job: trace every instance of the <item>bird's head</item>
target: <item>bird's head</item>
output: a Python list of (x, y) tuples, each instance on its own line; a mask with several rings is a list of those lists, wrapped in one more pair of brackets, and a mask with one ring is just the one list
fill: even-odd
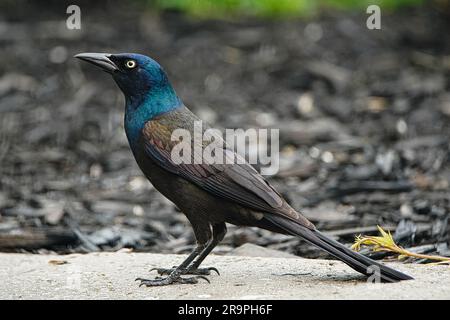
[[(179, 104), (179, 100), (172, 87), (165, 72), (159, 64), (154, 60), (144, 55), (132, 53), (111, 54), (103, 53), (79, 53), (75, 57), (93, 64), (99, 67), (104, 71), (109, 72), (124, 94), (127, 100), (127, 104), (136, 106), (147, 105), (150, 100), (154, 102), (152, 108), (160, 108), (161, 113), (174, 104)], [(158, 110), (154, 110), (156, 114)]]

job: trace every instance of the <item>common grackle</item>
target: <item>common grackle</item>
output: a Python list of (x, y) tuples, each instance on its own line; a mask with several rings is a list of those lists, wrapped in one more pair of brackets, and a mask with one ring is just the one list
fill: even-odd
[[(127, 54), (80, 53), (75, 57), (94, 64), (110, 74), (123, 92), (126, 100), (124, 121), (126, 133), (132, 152), (140, 168), (156, 189), (178, 206), (192, 224), (198, 247), (179, 266), (167, 269), (160, 268), (156, 269), (160, 275), (168, 276), (151, 279), (137, 278), (144, 286), (160, 286), (175, 283), (197, 283), (199, 279), (213, 271), (219, 272), (214, 268), (198, 268), (203, 260), (224, 237), (226, 233), (226, 223), (242, 226), (254, 226), (276, 232), (300, 237), (322, 249), (345, 263), (355, 270), (368, 276), (379, 270), (380, 281), (388, 282), (411, 279), (411, 277), (374, 261), (329, 238), (317, 230), (313, 224), (297, 211), (293, 209), (273, 187), (248, 163), (217, 164), (205, 159), (202, 163), (180, 163), (173, 160), (171, 154), (172, 148), (180, 141), (171, 141), (172, 132), (177, 129), (185, 129), (193, 132), (194, 122), (199, 120), (182, 102), (171, 85), (165, 72), (159, 64), (151, 58), (138, 54)], [(235, 154), (224, 145), (220, 152), (227, 156)], [(182, 277), (189, 274), (193, 277)]]

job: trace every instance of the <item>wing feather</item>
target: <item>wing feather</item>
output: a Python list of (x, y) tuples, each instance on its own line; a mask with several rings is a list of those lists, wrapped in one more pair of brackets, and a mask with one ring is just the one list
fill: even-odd
[[(180, 141), (171, 141), (171, 133), (176, 129), (183, 128), (192, 132), (193, 128), (192, 123), (200, 120), (185, 107), (180, 110), (171, 112), (147, 122), (142, 132), (142, 144), (147, 155), (160, 166), (166, 170), (178, 175), (195, 184), (206, 191), (218, 197), (234, 202), (251, 209), (264, 212), (281, 214), (291, 219), (300, 221), (306, 225), (311, 224), (306, 219), (288, 205), (277, 191), (247, 162), (229, 164), (224, 160), (225, 164), (208, 163), (207, 159), (202, 157), (202, 164), (197, 164), (193, 162), (177, 164), (171, 159), (172, 148)], [(223, 152), (223, 159), (232, 156), (237, 156), (233, 151), (226, 148), (224, 143), (224, 148), (215, 152)], [(201, 148), (192, 150), (202, 150), (206, 145), (202, 144)], [(185, 119), (191, 115), (191, 120)], [(192, 145), (197, 141), (192, 140)], [(192, 151), (192, 161), (194, 156)]]

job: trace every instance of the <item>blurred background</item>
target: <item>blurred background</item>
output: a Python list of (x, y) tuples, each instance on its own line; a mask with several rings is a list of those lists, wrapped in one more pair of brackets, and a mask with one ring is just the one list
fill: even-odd
[[(57, 253), (83, 252), (132, 248), (137, 251), (172, 253), (184, 253), (191, 250), (195, 241), (186, 218), (151, 186), (140, 172), (129, 149), (123, 129), (124, 98), (109, 76), (72, 58), (79, 52), (137, 52), (150, 55), (164, 66), (180, 97), (199, 117), (219, 128), (280, 128), (280, 171), (269, 180), (295, 208), (299, 209), (321, 229), (345, 243), (351, 243), (357, 234), (376, 234), (376, 224), (392, 231), (398, 244), (422, 253), (434, 253), (449, 256), (450, 168), (450, 1), (372, 0), (258, 0), (74, 1), (2, 1), (0, 5), (0, 250), (12, 252)], [(255, 229), (229, 226), (228, 235), (215, 252), (226, 254), (247, 242), (308, 257), (325, 256), (303, 241)], [(378, 4), (381, 9), (381, 30), (369, 30), (366, 26), (368, 4)], [(66, 28), (67, 7), (75, 3), (81, 8), (81, 30)]]

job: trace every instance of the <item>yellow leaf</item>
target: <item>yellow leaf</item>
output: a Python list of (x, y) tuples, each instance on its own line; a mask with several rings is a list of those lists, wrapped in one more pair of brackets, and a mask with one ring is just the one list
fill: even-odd
[(390, 232), (386, 232), (382, 227), (378, 226), (377, 227), (381, 235), (382, 236), (365, 236), (359, 235), (355, 237), (355, 241), (351, 248), (356, 251), (360, 251), (361, 247), (364, 246), (371, 247), (372, 252), (378, 252), (382, 251), (391, 252), (399, 254), (398, 259), (401, 260), (405, 259), (408, 257), (413, 257), (422, 259), (435, 260), (441, 261), (433, 264), (450, 263), (450, 258), (446, 257), (426, 255), (422, 254), (414, 253), (400, 247), (396, 244)]

